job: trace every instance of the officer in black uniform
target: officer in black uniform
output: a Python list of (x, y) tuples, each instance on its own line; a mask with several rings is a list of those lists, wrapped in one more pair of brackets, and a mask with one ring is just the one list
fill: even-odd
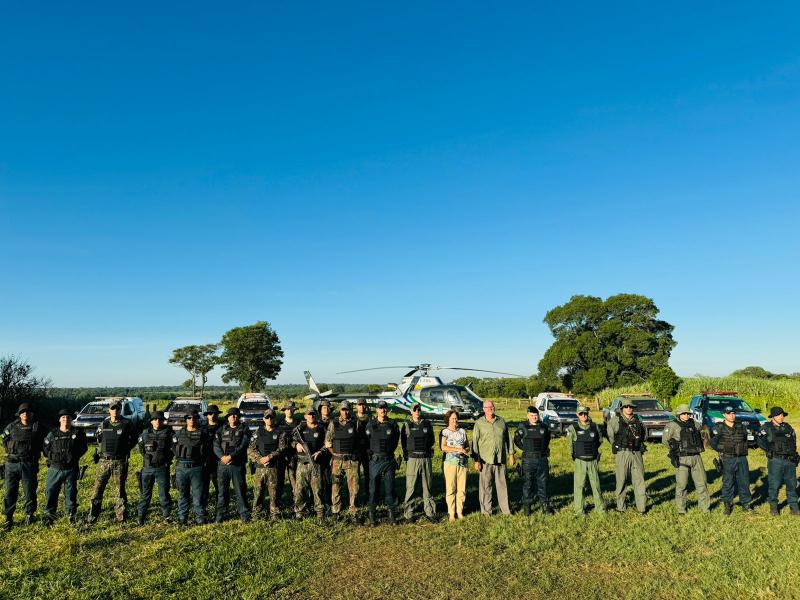
[(6, 520), (5, 529), (10, 530), (13, 526), (13, 515), (15, 511), (21, 482), (25, 492), (25, 524), (33, 523), (37, 505), (38, 471), (40, 457), (47, 432), (37, 421), (31, 406), (27, 403), (21, 403), (16, 413), (17, 419), (6, 426), (2, 434), (4, 447), (6, 452), (4, 509)]
[(740, 421), (736, 421), (735, 410), (731, 405), (724, 409), (725, 420), (712, 428), (710, 444), (718, 453), (723, 465), (723, 481), (721, 495), (724, 505), (724, 515), (732, 514), (734, 496), (738, 493), (740, 504), (745, 512), (751, 511), (752, 498), (749, 487), (748, 440), (748, 433), (745, 424)]
[(218, 466), (219, 462), (214, 452), (213, 443), (219, 430), (224, 423), (219, 416), (221, 412), (217, 405), (208, 405), (207, 409), (203, 414), (205, 421), (202, 426), (208, 434), (207, 438), (208, 446), (204, 454), (206, 461), (203, 471), (203, 492), (202, 501), (207, 512), (210, 494), (210, 487), (213, 483), (214, 489), (214, 499), (218, 494), (218, 485), (217, 480)]
[(156, 411), (151, 414), (150, 421), (150, 427), (143, 432), (139, 438), (138, 445), (143, 458), (143, 468), (140, 474), (140, 500), (137, 508), (139, 525), (143, 525), (151, 502), (154, 483), (158, 484), (159, 503), (164, 521), (169, 522), (171, 513), (172, 504), (169, 492), (170, 488), (170, 467), (173, 455), (172, 446), (173, 431), (165, 425), (165, 419), (163, 411)]
[(522, 451), (522, 471), (523, 475), (522, 502), (523, 513), (527, 516), (531, 514), (531, 506), (533, 502), (534, 490), (538, 495), (542, 511), (546, 514), (553, 514), (553, 510), (549, 505), (547, 487), (549, 472), (549, 447), (551, 435), (549, 428), (540, 421), (540, 416), (537, 408), (533, 406), (528, 406), (527, 413), (527, 421), (518, 427), (514, 436), (514, 445)]
[(101, 511), (103, 495), (109, 480), (113, 481), (116, 498), (115, 507), (115, 515), (118, 522), (124, 522), (127, 516), (127, 494), (126, 487), (129, 455), (137, 439), (137, 433), (132, 422), (121, 416), (122, 405), (120, 401), (113, 400), (109, 407), (109, 417), (105, 419), (97, 429), (96, 437), (99, 449), (98, 463), (96, 469), (96, 480), (94, 486), (88, 523), (92, 524), (96, 522)]
[(246, 473), (247, 451), (250, 441), (250, 435), (248, 427), (240, 421), (240, 410), (234, 407), (229, 409), (226, 415), (227, 423), (221, 427), (217, 433), (214, 443), (214, 452), (219, 460), (217, 480), (217, 503), (216, 522), (222, 522), (226, 515), (230, 497), (230, 485), (233, 484), (240, 520), (246, 523), (250, 521), (251, 517), (247, 501), (247, 490)]
[(74, 414), (65, 408), (58, 412), (59, 420), (59, 428), (50, 432), (45, 439), (43, 451), (48, 463), (48, 470), (45, 488), (45, 498), (44, 523), (49, 526), (55, 521), (59, 494), (62, 486), (64, 487), (66, 512), (70, 522), (74, 522), (76, 518), (79, 471), (79, 459), (89, 450), (85, 432), (81, 429), (73, 427), (72, 422)]
[(279, 477), (278, 486), (278, 491), (279, 505), (283, 503), (285, 484), (287, 477), (290, 484), (290, 501), (289, 506), (293, 506), (296, 489), (297, 453), (291, 441), (294, 430), (303, 422), (303, 418), (295, 416), (296, 405), (294, 401), (286, 401), (281, 408), (285, 417), (279, 422), (279, 428), (287, 438), (288, 444), (284, 457), (285, 467), (284, 473)]
[(173, 450), (176, 461), (175, 478), (178, 495), (178, 520), (181, 525), (187, 525), (190, 501), (194, 507), (196, 523), (201, 526), (207, 522), (206, 505), (204, 501), (204, 493), (208, 488), (204, 486), (204, 472), (207, 461), (207, 454), (212, 443), (208, 429), (201, 426), (200, 415), (197, 411), (193, 411), (186, 415), (186, 425), (173, 435)]
[[(332, 506), (332, 464), (330, 452), (326, 452), (321, 456), (320, 469), (322, 480), (322, 499), (326, 509), (330, 510)], [(332, 403), (327, 399), (323, 399), (319, 405), (319, 424), (326, 433), (331, 422)]]
[[(364, 494), (368, 499), (369, 487), (369, 460), (368, 442), (365, 431), (367, 425), (371, 419), (368, 405), (365, 398), (359, 398), (356, 402), (356, 410), (355, 417), (357, 428), (359, 435), (359, 447), (358, 452), (359, 462), (363, 478), (363, 482), (359, 487), (364, 490)], [(366, 497), (362, 502), (366, 505)]]
[(768, 423), (764, 423), (757, 438), (758, 445), (766, 452), (768, 459), (768, 500), (771, 516), (778, 516), (780, 512), (778, 505), (778, 493), (781, 487), (785, 484), (787, 500), (791, 514), (796, 516), (800, 515), (800, 507), (798, 507), (797, 478), (797, 471), (798, 457), (796, 435), (794, 429), (783, 420), (788, 414), (780, 407), (771, 407)]
[(307, 503), (306, 491), (309, 487), (313, 499), (315, 512), (318, 519), (324, 518), (324, 505), (322, 499), (322, 477), (320, 465), (324, 455), (329, 453), (324, 449), (325, 431), (317, 422), (316, 412), (312, 409), (307, 409), (305, 416), (305, 422), (299, 425), (292, 434), (292, 442), (297, 453), (298, 461), (295, 502), (295, 515), (296, 519), (302, 519)]
[(388, 519), (391, 524), (396, 523), (395, 514), (397, 503), (394, 491), (395, 472), (398, 467), (395, 455), (400, 436), (399, 428), (396, 422), (388, 418), (388, 404), (382, 400), (376, 404), (377, 416), (367, 424), (365, 432), (369, 441), (370, 463), (370, 471), (368, 513), (368, 521), (369, 525), (375, 525), (376, 521), (375, 511), (376, 507), (378, 480), (383, 479), (384, 495), (384, 501), (388, 508)]

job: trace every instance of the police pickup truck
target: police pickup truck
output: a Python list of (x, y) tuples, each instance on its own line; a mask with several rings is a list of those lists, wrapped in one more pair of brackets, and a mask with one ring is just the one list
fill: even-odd
[(251, 432), (256, 430), (263, 421), (263, 414), (266, 409), (273, 409), (272, 403), (268, 396), (264, 393), (243, 393), (236, 402), (236, 406), (240, 411), (240, 418), (242, 422), (246, 424)]
[(768, 420), (760, 414), (760, 409), (754, 409), (735, 392), (723, 391), (704, 390), (691, 398), (689, 408), (696, 423), (700, 426), (704, 440), (707, 444), (710, 436), (710, 432), (714, 425), (724, 421), (724, 409), (729, 406), (735, 410), (736, 420), (742, 422), (746, 425), (748, 433), (748, 442), (751, 447), (757, 446), (756, 437), (762, 424)]
[(577, 422), (577, 417), (576, 413), (578, 406), (578, 401), (573, 395), (569, 394), (553, 392), (539, 393), (533, 405), (539, 410), (540, 418), (545, 425), (549, 428), (551, 435), (556, 436), (563, 435), (568, 427), (572, 424)]
[(207, 402), (199, 397), (176, 397), (164, 410), (167, 425), (174, 430), (179, 430), (185, 426), (186, 416), (194, 410), (201, 414), (207, 410), (208, 406)]
[(138, 397), (96, 397), (94, 401), (87, 404), (78, 412), (72, 424), (76, 427), (82, 429), (85, 433), (88, 441), (94, 441), (97, 429), (104, 419), (109, 416), (109, 408), (112, 404), (117, 402), (122, 405), (121, 416), (134, 422), (136, 427), (141, 428), (144, 422), (145, 414), (145, 406), (142, 399)]

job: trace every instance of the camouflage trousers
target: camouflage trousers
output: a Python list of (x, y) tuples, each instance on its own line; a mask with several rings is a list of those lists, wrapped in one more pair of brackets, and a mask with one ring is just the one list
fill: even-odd
[(283, 477), (285, 466), (282, 461), (277, 461), (275, 465), (267, 467), (259, 465), (256, 466), (253, 486), (254, 495), (252, 511), (253, 518), (257, 518), (264, 507), (265, 496), (268, 492), (269, 498), (269, 512), (274, 515), (277, 515), (279, 508), (279, 493), (278, 493), (280, 481)]
[(319, 465), (315, 464), (298, 462), (296, 476), (295, 512), (299, 517), (304, 513), (308, 505), (307, 493), (312, 494), (315, 511), (318, 517), (324, 517), (324, 507), (322, 499), (322, 473)]
[(337, 514), (341, 511), (342, 503), (341, 492), (343, 485), (343, 481), (346, 476), (349, 500), (349, 511), (352, 515), (356, 513), (356, 503), (359, 487), (359, 463), (356, 457), (352, 457), (343, 455), (334, 455), (332, 462), (331, 470), (332, 482), (331, 486), (332, 494), (332, 510), (333, 514)]
[(109, 459), (103, 459), (97, 464), (96, 479), (91, 500), (90, 516), (95, 519), (101, 511), (103, 496), (109, 480), (113, 482), (113, 489), (116, 497), (115, 508), (115, 513), (117, 521), (124, 521), (127, 515), (127, 501), (126, 484), (128, 472), (128, 459), (113, 460)]

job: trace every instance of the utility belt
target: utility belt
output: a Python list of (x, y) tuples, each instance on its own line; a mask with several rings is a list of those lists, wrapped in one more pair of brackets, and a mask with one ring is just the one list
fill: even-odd
[(701, 451), (679, 451), (678, 456), (681, 457), (686, 457), (697, 456), (701, 454)]
[(70, 463), (64, 463), (50, 462), (49, 468), (57, 470), (78, 470), (78, 465)]
[(192, 468), (201, 467), (205, 465), (205, 461), (194, 461), (190, 459), (178, 459), (176, 463), (176, 467), (187, 468)]
[(576, 456), (575, 459), (580, 460), (586, 462), (590, 462), (595, 461), (599, 459), (599, 456)]
[(125, 462), (129, 458), (125, 456), (119, 457), (112, 454), (103, 454), (101, 458), (106, 461), (121, 462)]
[(372, 454), (372, 459), (375, 460), (387, 460), (389, 459), (394, 460), (394, 453), (380, 453), (376, 452)]
[(784, 454), (768, 453), (767, 456), (770, 459), (780, 459), (790, 461), (794, 458), (795, 454)]
[(409, 452), (408, 455), (409, 458), (418, 458), (416, 459), (432, 458), (432, 452)]
[(522, 456), (523, 460), (538, 460), (542, 458), (547, 458), (547, 454), (544, 452), (523, 452)]
[(719, 458), (723, 460), (730, 459), (745, 457), (745, 459), (748, 455), (746, 452), (742, 454), (725, 453), (721, 453), (719, 454)]
[(23, 462), (23, 460), (15, 456), (7, 456), (6, 458), (6, 462), (8, 463), (12, 463), (14, 464)]
[(150, 463), (148, 464), (144, 464), (143, 467), (144, 468), (158, 469), (165, 468), (169, 466), (169, 463), (164, 462), (163, 464), (159, 463), (155, 464)]
[(260, 469), (274, 469), (278, 467), (283, 461), (282, 457), (278, 456), (271, 459), (269, 464), (263, 464), (259, 461), (254, 462), (255, 468)]
[(351, 461), (358, 461), (359, 458), (357, 454), (353, 453), (343, 454), (345, 453), (333, 453), (333, 456), (335, 459)]

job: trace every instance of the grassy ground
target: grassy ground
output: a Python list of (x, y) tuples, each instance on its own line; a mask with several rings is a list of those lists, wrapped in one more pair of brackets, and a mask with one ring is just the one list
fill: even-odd
[[(185, 529), (159, 523), (154, 514), (146, 527), (112, 524), (110, 496), (101, 523), (91, 529), (73, 528), (61, 518), (51, 530), (37, 524), (0, 534), (0, 598), (21, 597), (114, 598), (220, 597), (265, 598), (459, 598), (526, 597), (701, 598), (710, 597), (773, 598), (795, 597), (800, 574), (800, 521), (788, 516), (788, 509), (776, 520), (763, 502), (752, 515), (736, 509), (731, 517), (724, 517), (717, 503), (721, 480), (711, 465), (712, 451), (704, 454), (714, 501), (712, 515), (699, 514), (690, 495), (690, 514), (679, 518), (674, 509), (674, 472), (662, 447), (653, 443), (645, 456), (650, 513), (642, 517), (635, 513), (574, 516), (572, 510), (572, 475), (566, 439), (553, 442), (550, 491), (558, 514), (483, 518), (477, 513), (477, 475), (471, 473), (468, 480), (467, 519), (458, 523), (421, 524), (370, 528), (311, 521), (241, 524), (237, 521)], [(762, 451), (751, 452), (751, 480), (757, 502), (765, 501), (766, 461)], [(605, 443), (601, 463), (606, 503), (613, 502), (613, 456)], [(513, 401), (500, 404), (500, 414), (513, 421), (522, 420), (525, 411)], [(81, 514), (86, 512), (93, 476), (91, 467), (80, 489)], [(139, 499), (133, 474), (139, 467), (140, 457), (134, 453), (128, 487), (131, 505)], [(436, 457), (434, 485), (440, 510), (444, 510), (440, 459)], [(516, 472), (510, 475), (511, 495), (518, 507), (521, 483)], [(397, 490), (404, 489), (401, 469)]]

